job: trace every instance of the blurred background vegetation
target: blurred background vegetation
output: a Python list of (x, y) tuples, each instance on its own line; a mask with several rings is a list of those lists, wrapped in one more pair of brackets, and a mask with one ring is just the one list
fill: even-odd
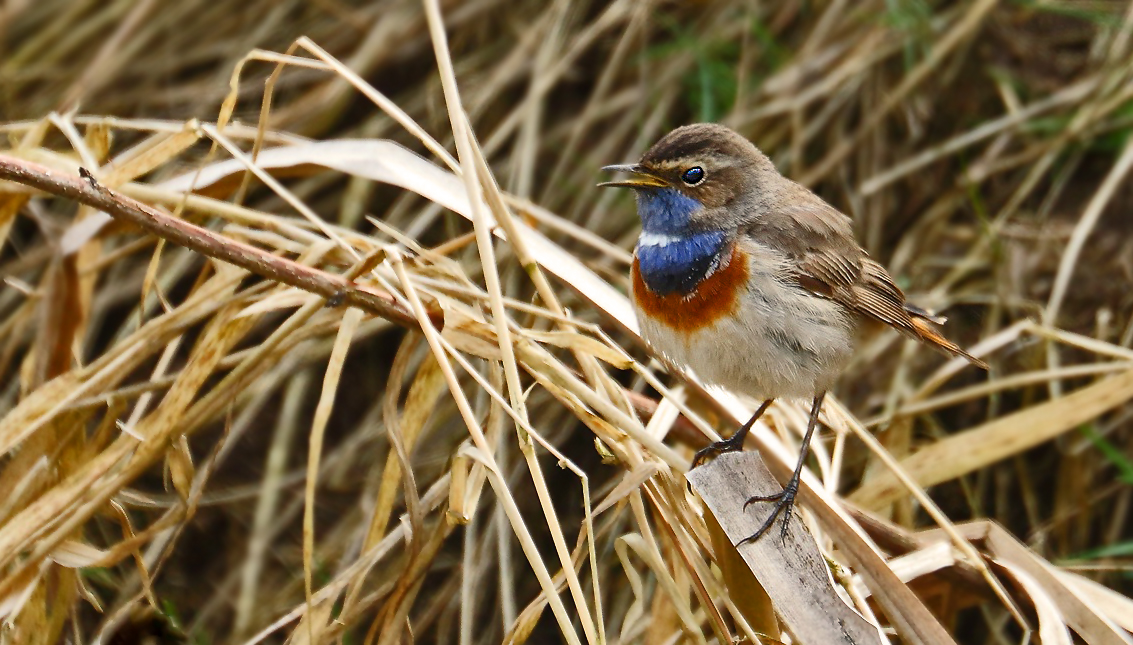
[[(859, 239), (918, 303), (949, 316), (949, 336), (968, 348), (983, 341), (992, 370), (945, 371), (933, 353), (875, 328), (864, 331), (859, 355), (834, 394), (898, 457), (1101, 382), (1133, 366), (1133, 183), (1125, 177), (1133, 153), (1133, 5), (1122, 0), (467, 1), (440, 3), (464, 106), (489, 167), (521, 217), (622, 292), (638, 223), (629, 197), (596, 189), (600, 166), (632, 160), (670, 128), (693, 121), (721, 121), (741, 130), (785, 172), (852, 216)], [(8, 562), (1, 596), (10, 630), (43, 634), (25, 642), (241, 642), (304, 603), (304, 487), (309, 433), (342, 310), (324, 312), (235, 397), (192, 424), (193, 433), (85, 514), (68, 531), (71, 542), (101, 551), (172, 517), (118, 556), (106, 559), (80, 551), (71, 559), (41, 555), (30, 587), (25, 550)], [(188, 121), (216, 122), (226, 96), (237, 98), (229, 130), (250, 151), (273, 61), (247, 57), (255, 50), (285, 53), (301, 35), (356, 72), (453, 153), (457, 152), (423, 4), (407, 0), (12, 0), (0, 7), (0, 147), (42, 160), (39, 150), (97, 166)], [(62, 315), (77, 318), (62, 365), (47, 358), (60, 249), (77, 215), (74, 204), (4, 193), (0, 209), (0, 414), (9, 414), (50, 379), (91, 364), (147, 321), (174, 313), (205, 283), (209, 264), (187, 251), (111, 226), (78, 255), (78, 288)], [(1133, 407), (1116, 387), (1085, 421), (1052, 412), (1041, 428), (1015, 427), (1008, 452), (923, 482), (953, 522), (992, 518), (1052, 563), (1127, 594), (1132, 592)], [(374, 319), (363, 323), (347, 352), (319, 466), (315, 552), (311, 555), (316, 590), (352, 565), (389, 528), (374, 516), (386, 494), (391, 528), (405, 508), (388, 431), (414, 423), (421, 434), (409, 457), (420, 494), (447, 477), (467, 430), (419, 334)], [(539, 597), (539, 587), (489, 491), (465, 527), (437, 529), (436, 543), (396, 548), (347, 606), (354, 612), (317, 641), (358, 643), (410, 634), (417, 642), (456, 642), (462, 621), (475, 620), (468, 642), (499, 642), (529, 632), (533, 642), (558, 642), (559, 628), (540, 604), (532, 624), (517, 630), (515, 618)], [(115, 421), (144, 419), (169, 382), (146, 389), (191, 361), (209, 316), (141, 352), (148, 353), (114, 384), (83, 391), (70, 423), (34, 434), (0, 460), (0, 522), (12, 522), (111, 442)], [(311, 166), (277, 172), (293, 193), (335, 229), (413, 249), (441, 246), (454, 264), (414, 264), (414, 276), (478, 285), (485, 282), (466, 219), (400, 187)], [(429, 150), (338, 73), (288, 64), (274, 80), (265, 147), (301, 144), (309, 139), (390, 139), (428, 157)], [(654, 581), (642, 611), (613, 547), (634, 522), (628, 509), (602, 525), (597, 574), (604, 586), (604, 622), (611, 642), (673, 642), (689, 636), (666, 611)], [(527, 413), (547, 443), (588, 474), (594, 501), (608, 493), (626, 472), (596, 451), (592, 432), (572, 409), (525, 377)], [(262, 182), (212, 194), (270, 217), (259, 221), (195, 220), (293, 258), (309, 243), (278, 223), (315, 231)], [(532, 480), (508, 425), (478, 385), (461, 375), (480, 423), (500, 426), (496, 458), (541, 551), (552, 560), (554, 548)], [(873, 503), (864, 491), (879, 465), (860, 442), (848, 437), (839, 449), (837, 491), (910, 533), (933, 525), (917, 504), (903, 497)], [(930, 604), (959, 643), (1019, 642), (1020, 630), (983, 589)], [(177, 150), (128, 179), (152, 185), (219, 160), (206, 138)], [(540, 449), (569, 548), (582, 522), (582, 489)], [(647, 364), (648, 356), (621, 328), (569, 287), (570, 279), (552, 281), (566, 309), (578, 320), (596, 324)], [(514, 300), (545, 307), (508, 244), (496, 245), (502, 291)], [(284, 321), (278, 311), (256, 317), (206, 389)], [(658, 395), (634, 371), (611, 370), (618, 382), (649, 399)], [(688, 455), (704, 438), (690, 426), (667, 442)], [(549, 319), (521, 308), (512, 312), (523, 327), (548, 329)], [(177, 488), (178, 458), (188, 461), (196, 497)], [(293, 622), (266, 638), (306, 642)], [(351, 262), (332, 255), (310, 261), (343, 273)], [(270, 293), (263, 283), (247, 284), (244, 306)], [(36, 527), (9, 523), (30, 550)], [(979, 437), (962, 451), (983, 452)]]

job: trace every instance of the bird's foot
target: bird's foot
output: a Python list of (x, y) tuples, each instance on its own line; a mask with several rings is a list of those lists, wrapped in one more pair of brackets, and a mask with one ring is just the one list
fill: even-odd
[(783, 515), (780, 533), (781, 540), (785, 541), (789, 523), (792, 516), (794, 503), (798, 490), (798, 482), (793, 480), (781, 491), (767, 496), (752, 496), (744, 503), (744, 511), (751, 504), (759, 502), (773, 502), (774, 506), (766, 519), (756, 532), (736, 544), (737, 547), (743, 544), (756, 541), (760, 538), (772, 527), (779, 516)]
[(746, 432), (737, 432), (727, 439), (714, 442), (696, 452), (691, 463), (690, 470), (694, 469), (703, 463), (708, 457), (718, 455), (727, 452), (741, 451), (743, 448), (744, 440), (746, 436)]

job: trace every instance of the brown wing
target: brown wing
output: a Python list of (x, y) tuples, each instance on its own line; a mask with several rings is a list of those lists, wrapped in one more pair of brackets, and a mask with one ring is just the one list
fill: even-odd
[(851, 310), (886, 324), (949, 355), (962, 357), (985, 370), (987, 365), (942, 336), (930, 324), (938, 319), (918, 307), (906, 303), (905, 296), (884, 267), (870, 258), (854, 239), (849, 218), (811, 194), (814, 202), (783, 207), (753, 226), (754, 237), (772, 237), (776, 247), (785, 250), (794, 263), (794, 277), (800, 286), (817, 295), (837, 301)]
[(974, 365), (986, 370), (989, 366), (983, 361), (973, 356), (940, 334), (931, 324), (939, 319), (921, 308), (906, 302), (904, 294), (894, 282), (886, 269), (872, 259), (865, 257), (862, 262), (861, 280), (850, 288), (851, 300), (856, 301), (856, 305), (841, 301), (848, 306), (864, 314), (891, 325), (906, 334), (952, 356), (963, 357)]

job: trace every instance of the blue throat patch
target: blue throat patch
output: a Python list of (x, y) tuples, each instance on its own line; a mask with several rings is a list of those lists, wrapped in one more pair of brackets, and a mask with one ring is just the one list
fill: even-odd
[(703, 207), (699, 202), (673, 189), (638, 189), (637, 194), (638, 212), (643, 224), (643, 239), (639, 241), (636, 252), (639, 272), (649, 290), (659, 295), (692, 293), (700, 282), (716, 268), (721, 253), (728, 245), (728, 238), (721, 230), (695, 231), (690, 226), (692, 215)]

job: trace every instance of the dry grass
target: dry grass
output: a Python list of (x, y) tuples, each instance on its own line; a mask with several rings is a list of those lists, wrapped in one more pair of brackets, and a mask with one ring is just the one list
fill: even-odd
[[(795, 177), (853, 215), (860, 238), (921, 304), (950, 314), (948, 333), (992, 363), (990, 378), (871, 328), (827, 411), (802, 515), (830, 567), (837, 592), (896, 643), (1118, 643), (1131, 641), (1133, 334), (1133, 247), (1124, 216), (1133, 206), (1133, 4), (1098, 1), (684, 3), (393, 2), (93, 3), (44, 0), (0, 7), (0, 128), (5, 136), (0, 201), (0, 642), (153, 642), (723, 642), (778, 630), (752, 578), (683, 478), (691, 451), (744, 416), (749, 403), (702, 389), (647, 358), (624, 295), (636, 223), (629, 200), (594, 188), (598, 166), (632, 159), (672, 125), (716, 119), (739, 128)], [(792, 463), (805, 413), (789, 401), (773, 407), (755, 437), (774, 473)]]

